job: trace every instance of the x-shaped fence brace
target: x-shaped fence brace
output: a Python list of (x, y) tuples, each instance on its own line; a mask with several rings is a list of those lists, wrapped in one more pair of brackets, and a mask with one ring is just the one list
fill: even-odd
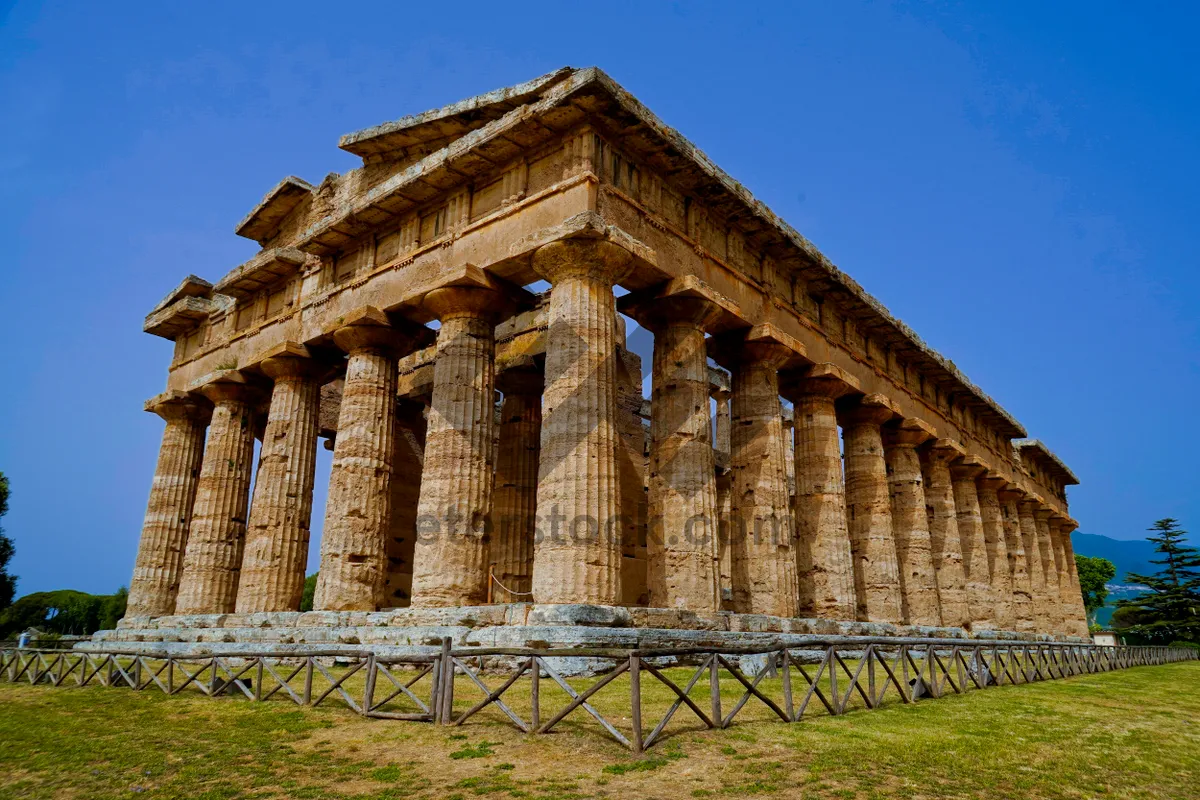
[[(422, 721), (459, 726), (493, 705), (523, 733), (545, 734), (573, 715), (586, 714), (622, 745), (640, 753), (660, 740), (677, 713), (685, 707), (705, 728), (727, 728), (748, 708), (759, 705), (784, 722), (799, 722), (817, 702), (831, 716), (846, 714), (859, 699), (867, 710), (880, 707), (890, 691), (903, 703), (978, 690), (1200, 658), (1200, 653), (1189, 648), (1105, 646), (1037, 642), (843, 638), (728, 652), (699, 649), (649, 650), (453, 649), (448, 638), (437, 652), (391, 656), (357, 649), (327, 650), (292, 647), (286, 650), (189, 656), (139, 651), (0, 649), (0, 676), (14, 683), (120, 686), (140, 691), (153, 687), (171, 696), (193, 688), (208, 697), (240, 694), (252, 701), (266, 701), (278, 694), (297, 705), (316, 706), (336, 696), (355, 713), (382, 719)], [(631, 730), (627, 736), (589, 700), (628, 674), (627, 708)], [(589, 659), (603, 675), (583, 688), (574, 687), (554, 666), (560, 658)], [(672, 702), (660, 717), (645, 721), (642, 682), (645, 675), (669, 689)], [(461, 674), (481, 697), (465, 710), (454, 710), (455, 678)], [(527, 680), (530, 710), (524, 718), (504, 697)], [(545, 679), (565, 693), (566, 701), (546, 709)], [(726, 713), (723, 706), (722, 677), (741, 693)], [(668, 663), (689, 668), (688, 679), (682, 686), (663, 670)], [(493, 689), (483, 679), (484, 668), (501, 672), (502, 682)], [(361, 696), (347, 688), (349, 679), (363, 675)], [(696, 697), (693, 691), (707, 678), (708, 698)], [(780, 680), (776, 690), (764, 690), (766, 680)], [(429, 677), (428, 694), (418, 685)], [(413, 710), (389, 710), (398, 704)]]

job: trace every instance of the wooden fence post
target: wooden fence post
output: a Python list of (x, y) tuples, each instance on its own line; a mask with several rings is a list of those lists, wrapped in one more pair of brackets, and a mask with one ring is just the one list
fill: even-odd
[(633, 751), (639, 754), (644, 751), (641, 712), (640, 664), (640, 656), (631, 653), (629, 660), (631, 715), (633, 730)]

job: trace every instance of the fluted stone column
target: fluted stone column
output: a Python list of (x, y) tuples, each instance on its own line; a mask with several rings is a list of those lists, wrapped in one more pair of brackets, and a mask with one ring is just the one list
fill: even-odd
[(1046, 633), (1057, 633), (1061, 630), (1063, 618), (1057, 568), (1051, 536), (1049, 522), (1052, 511), (1039, 503), (1034, 512), (1034, 516), (1041, 566), (1044, 577), (1043, 590), (1041, 601), (1045, 617)]
[(421, 531), (416, 548), (412, 596), (413, 607), (438, 607), (476, 605), (485, 602), (487, 594), (488, 558), (487, 519), (491, 509), (493, 474), (495, 316), (503, 298), (496, 291), (474, 287), (448, 287), (427, 294), (424, 304), (441, 321), (437, 342), (433, 392), (429, 412), (419, 510)]
[[(538, 370), (513, 369), (500, 373), (496, 382), (504, 395), (501, 412), (492, 519), (493, 538), (491, 555), (497, 580), (513, 592), (529, 592), (531, 588), (536, 520), (537, 482), (541, 429), (543, 377)], [(497, 587), (498, 599), (515, 602), (525, 599), (521, 596), (509, 596)]]
[(388, 567), (385, 585), (384, 607), (406, 607), (411, 604), (414, 560), (417, 535), (417, 521), (426, 434), (425, 403), (415, 399), (398, 399), (397, 404), (390, 488), (388, 537), (386, 547)]
[(1016, 620), (1013, 604), (1012, 580), (1006, 542), (1004, 517), (998, 492), (1008, 484), (1004, 478), (985, 476), (978, 479), (977, 489), (985, 542), (987, 563), (994, 607), (994, 618), (999, 630), (1012, 631), (1016, 629)]
[(1017, 490), (1005, 490), (998, 493), (1003, 516), (1006, 551), (1010, 566), (1013, 611), (1015, 630), (1022, 632), (1034, 632), (1035, 626), (1031, 580), (1027, 555), (1022, 534), (1019, 513), (1019, 502), (1024, 494)]
[(206, 427), (212, 414), (211, 404), (204, 398), (179, 392), (170, 392), (147, 401), (146, 408), (166, 421), (130, 586), (125, 617), (154, 617), (172, 614), (175, 608), (197, 486), (201, 469)]
[(410, 344), (407, 338), (390, 326), (384, 313), (368, 307), (353, 313), (332, 335), (337, 346), (348, 353), (346, 375), (338, 422), (322, 540), (320, 573), (314, 600), (314, 610), (374, 610), (386, 601), (387, 551), (390, 517), (390, 487), (394, 446), (398, 354)]
[(235, 608), (245, 537), (256, 423), (255, 393), (236, 372), (230, 371), (198, 390), (215, 403), (195, 499), (175, 614), (231, 613)]
[(855, 389), (847, 376), (831, 364), (818, 364), (794, 379), (789, 376), (787, 390), (793, 403), (794, 431), (796, 552), (800, 616), (853, 620), (858, 616), (847, 518), (845, 485), (835, 401)]
[(1018, 502), (1019, 523), (1030, 577), (1031, 605), (1034, 630), (1039, 633), (1050, 633), (1050, 620), (1045, 601), (1046, 586), (1042, 552), (1039, 540), (1035, 515), (1037, 504), (1032, 498), (1026, 498)]
[(649, 498), (648, 573), (651, 607), (714, 611), (718, 609), (718, 566), (714, 558), (719, 520), (718, 515), (705, 330), (720, 315), (720, 309), (704, 298), (679, 296), (655, 299), (651, 308), (640, 308), (636, 318), (654, 333), (652, 380)]
[(935, 437), (932, 428), (921, 420), (905, 419), (894, 428), (886, 429), (884, 441), (894, 533), (901, 593), (901, 618), (906, 625), (941, 626), (935, 570), (933, 566), (930, 533), (921, 463), (916, 447)]
[(971, 626), (974, 631), (993, 629), (997, 627), (990, 575), (988, 571), (985, 540), (976, 483), (976, 479), (986, 471), (986, 466), (973, 456), (967, 456), (950, 466), (966, 583), (967, 602), (971, 618)]
[(1048, 525), (1058, 587), (1058, 601), (1059, 621), (1058, 632), (1062, 634), (1071, 634), (1074, 629), (1074, 606), (1070, 576), (1070, 569), (1066, 561), (1065, 549), (1060, 527), (1060, 520), (1052, 513)]
[(731, 446), (731, 427), (730, 390), (718, 389), (711, 394), (716, 402), (714, 454), (718, 463), (715, 480), (718, 521), (718, 601), (720, 610), (731, 610), (733, 606), (732, 585), (733, 580), (731, 535), (732, 513), (732, 475), (729, 467)]
[(1068, 634), (1084, 637), (1089, 636), (1087, 613), (1083, 600), (1071, 537), (1071, 533), (1077, 527), (1072, 520), (1067, 519), (1060, 521), (1060, 532), (1063, 542), (1064, 552), (1070, 586), (1070, 593), (1067, 599), (1070, 612), (1066, 628)]
[(841, 415), (844, 430), (846, 498), (858, 620), (899, 623), (901, 619), (901, 594), (881, 425), (896, 415), (887, 399), (876, 395), (870, 395)]
[(742, 343), (736, 362), (731, 365), (732, 410), (731, 467), (733, 478), (731, 528), (733, 601), (734, 611), (790, 617), (797, 614), (798, 598), (795, 555), (792, 550), (793, 528), (787, 488), (778, 371), (793, 355), (781, 345), (763, 341)]
[(939, 439), (925, 452), (923, 462), (926, 499), (930, 531), (931, 555), (937, 580), (939, 604), (943, 625), (951, 627), (968, 627), (971, 619), (967, 601), (965, 576), (954, 494), (949, 464), (961, 455), (961, 447), (949, 440)]
[(716, 405), (715, 434), (714, 449), (728, 456), (731, 446), (731, 417), (730, 400), (731, 392), (719, 389), (712, 393)]
[(259, 363), (263, 372), (274, 381), (255, 482), (236, 606), (237, 613), (299, 610), (303, 592), (309, 545), (320, 404), (319, 368), (301, 345), (291, 345)]
[(614, 388), (616, 377), (616, 310), (612, 287), (632, 266), (630, 254), (618, 246), (603, 240), (571, 239), (546, 244), (534, 254), (533, 268), (552, 284), (549, 303), (537, 507), (541, 538), (535, 545), (532, 587), (536, 602), (615, 604), (620, 601), (622, 549), (617, 467), (618, 434)]

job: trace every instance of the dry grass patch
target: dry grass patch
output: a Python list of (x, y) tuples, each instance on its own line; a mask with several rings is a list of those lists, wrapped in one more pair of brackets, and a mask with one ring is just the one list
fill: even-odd
[[(584, 716), (574, 715), (551, 735), (521, 735), (498, 710), (490, 708), (461, 727), (368, 720), (339, 707), (298, 708), (285, 701), (256, 703), (234, 697), (212, 700), (193, 692), (174, 696), (101, 687), (75, 688), (0, 684), (0, 796), (18, 798), (444, 798), (675, 798), (679, 797), (948, 798), (1200, 798), (1200, 662), (1133, 669), (1027, 686), (1007, 687), (836, 718), (818, 715), (792, 726), (778, 722), (759, 704), (727, 731), (707, 731), (682, 708), (668, 738), (643, 756), (633, 756)], [(596, 704), (619, 728), (629, 729), (627, 683), (620, 680), (596, 695)], [(665, 686), (643, 679), (648, 727), (673, 699)], [(464, 678), (456, 684), (456, 710), (466, 710), (480, 695)], [(528, 690), (504, 696), (517, 713), (528, 716)], [(543, 681), (543, 716), (567, 695), (549, 694)], [(727, 712), (741, 692), (729, 681), (724, 700)], [(683, 685), (691, 672), (672, 669), (672, 678)], [(694, 695), (706, 707), (707, 681)]]

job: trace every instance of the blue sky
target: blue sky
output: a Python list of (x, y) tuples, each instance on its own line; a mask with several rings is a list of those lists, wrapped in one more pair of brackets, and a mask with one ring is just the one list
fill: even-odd
[[(704, 4), (700, 3), (508, 4), (246, 4), (16, 3), (0, 15), (0, 232), (6, 245), (0, 281), (0, 467), (13, 483), (12, 509), (3, 524), (16, 543), (20, 593), (66, 587), (109, 592), (129, 579), (163, 423), (140, 406), (163, 388), (171, 344), (140, 332), (143, 315), (187, 272), (214, 280), (253, 254), (256, 245), (233, 235), (233, 226), (277, 180), (291, 173), (315, 182), (358, 161), (335, 147), (339, 135), (571, 65), (599, 65), (783, 216), (1061, 455), (1083, 480), (1069, 497), (1084, 532), (1137, 539), (1154, 519), (1173, 515), (1200, 532), (1196, 398), (1200, 393), (1200, 285), (1196, 220), (1200, 215), (1200, 72), (1190, 48), (1199, 13), (1189, 5), (1092, 2)], [(318, 484), (328, 472), (328, 453), (321, 449)], [(313, 522), (319, 527), (325, 489), (320, 487)]]

